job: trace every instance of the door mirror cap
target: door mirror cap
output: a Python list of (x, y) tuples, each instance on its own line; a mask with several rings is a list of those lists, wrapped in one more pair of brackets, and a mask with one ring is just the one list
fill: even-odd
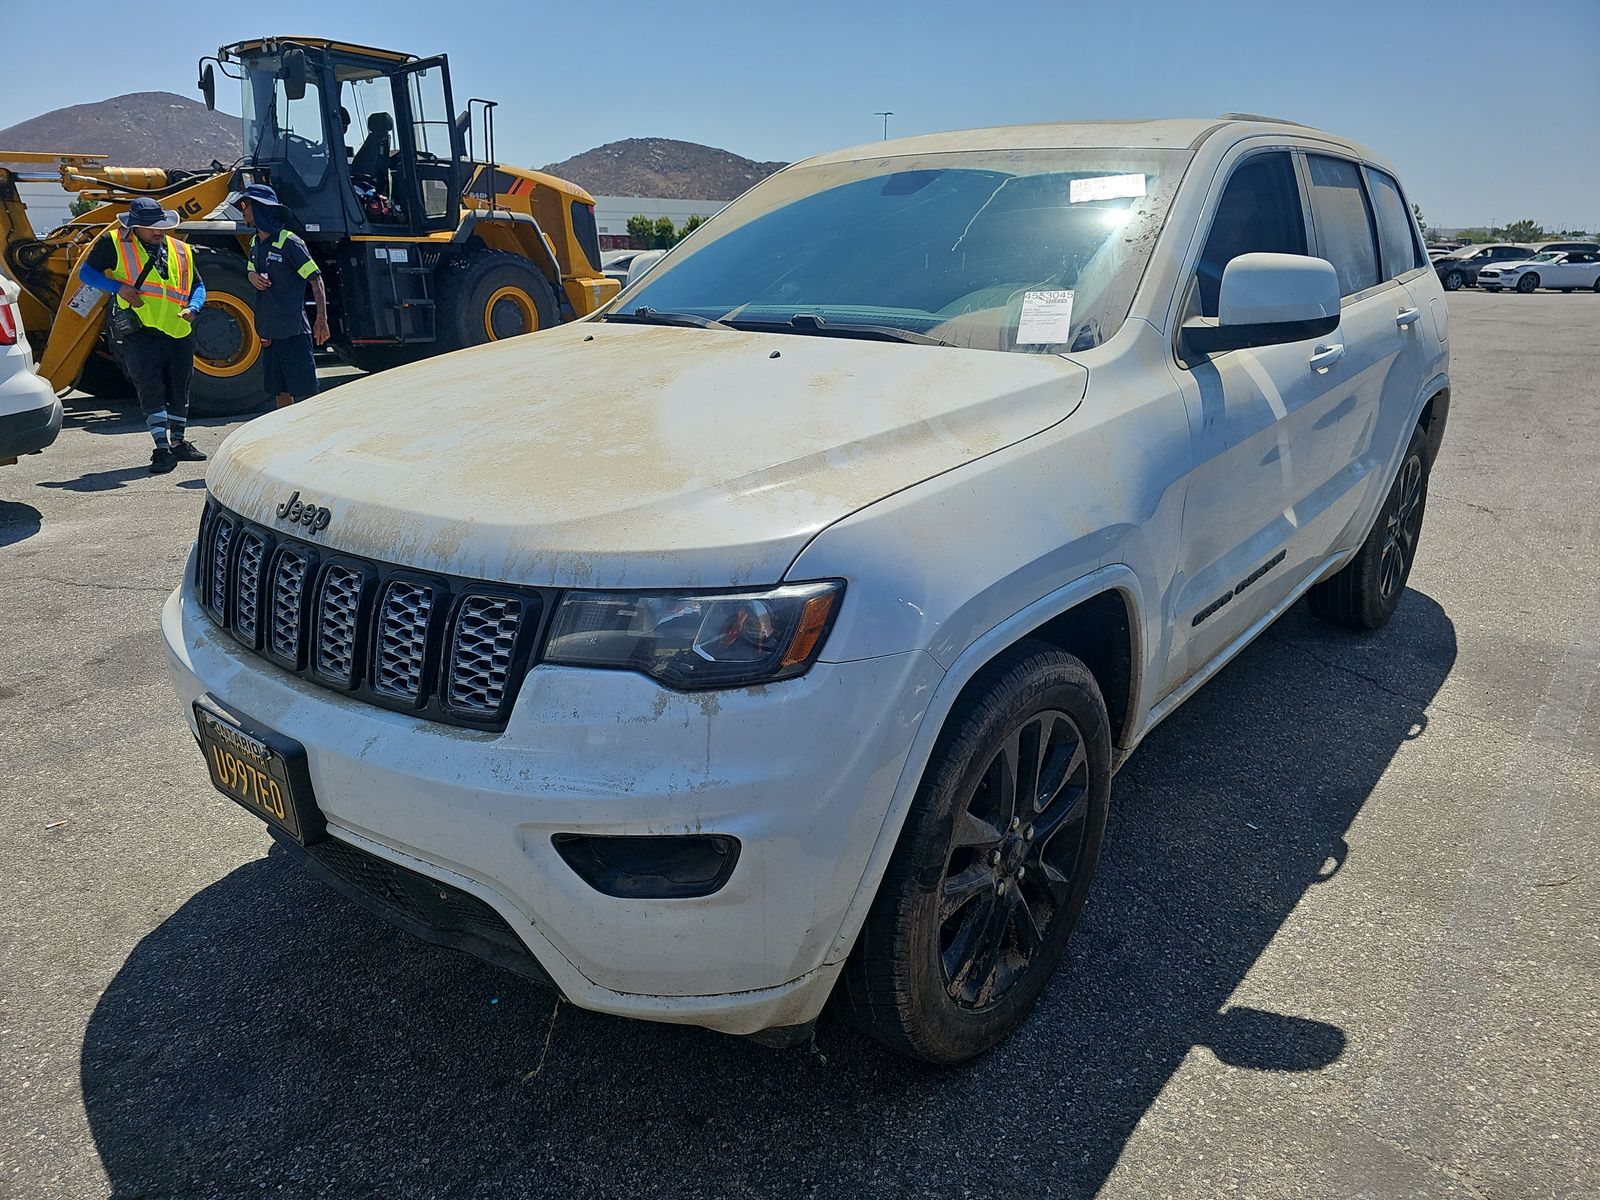
[(1339, 327), (1341, 294), (1337, 274), (1328, 260), (1301, 255), (1270, 253), (1248, 253), (1233, 258), (1224, 269), (1219, 292), (1218, 318), (1213, 322), (1201, 317), (1184, 324), (1183, 338), (1187, 352), (1200, 354), (1301, 341), (1327, 335)]
[(215, 110), (215, 78), (213, 64), (206, 63), (201, 72), (198, 86), (205, 100), (208, 110)]
[(298, 101), (305, 97), (307, 86), (307, 69), (304, 51), (298, 48), (292, 48), (284, 52), (280, 72), (283, 81), (285, 97), (290, 101)]

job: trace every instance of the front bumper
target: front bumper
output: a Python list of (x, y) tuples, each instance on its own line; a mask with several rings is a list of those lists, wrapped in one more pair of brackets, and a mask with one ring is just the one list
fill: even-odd
[[(295, 678), (244, 650), (211, 622), (185, 587), (168, 598), (162, 620), (172, 676), (192, 726), (191, 701), (205, 694), (305, 746), (314, 793), (334, 838), (484, 900), (506, 922), (565, 996), (579, 1006), (633, 1017), (695, 1024), (736, 1034), (805, 1023), (819, 1013), (841, 964), (826, 959), (862, 877), (941, 667), (922, 651), (846, 663), (820, 663), (804, 677), (771, 686), (712, 693), (676, 693), (632, 673), (539, 665), (530, 671), (503, 733), (476, 732), (380, 709)], [(643, 900), (604, 895), (579, 878), (551, 844), (555, 833), (606, 835), (728, 834), (742, 843), (737, 865), (721, 890), (699, 898)]]

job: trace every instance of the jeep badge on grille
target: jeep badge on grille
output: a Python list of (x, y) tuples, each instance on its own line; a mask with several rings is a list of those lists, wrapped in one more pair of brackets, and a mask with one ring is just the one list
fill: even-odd
[(327, 527), (331, 520), (331, 509), (302, 502), (297, 490), (288, 500), (276, 507), (277, 518), (288, 520), (292, 524), (301, 524), (314, 533), (319, 532)]

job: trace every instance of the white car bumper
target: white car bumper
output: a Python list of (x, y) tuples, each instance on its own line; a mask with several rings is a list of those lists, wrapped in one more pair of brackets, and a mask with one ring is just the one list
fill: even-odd
[[(230, 710), (304, 745), (312, 787), (331, 836), (477, 896), (498, 912), (569, 1000), (584, 1007), (633, 1017), (695, 1024), (735, 1034), (802, 1024), (819, 1013), (841, 965), (826, 958), (857, 891), (927, 703), (943, 670), (923, 651), (847, 663), (820, 663), (804, 677), (765, 688), (694, 694), (672, 692), (635, 673), (541, 666), (530, 669), (505, 732), (488, 734), (387, 711), (301, 681), (248, 652), (209, 620), (187, 586), (169, 597), (162, 620), (171, 671), (192, 728), (192, 701), (208, 694)], [(738, 863), (721, 889), (702, 898), (648, 900), (608, 897), (584, 881), (553, 848), (553, 834), (636, 836), (716, 832), (740, 839)]]
[(19, 370), (0, 381), (0, 461), (4, 461), (45, 448), (57, 438), (63, 417), (62, 406), (47, 382), (30, 370)]

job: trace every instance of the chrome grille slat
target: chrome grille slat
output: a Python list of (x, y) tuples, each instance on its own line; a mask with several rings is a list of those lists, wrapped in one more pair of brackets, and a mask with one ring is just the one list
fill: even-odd
[(522, 602), (514, 597), (470, 595), (463, 600), (457, 613), (448, 667), (447, 700), (451, 707), (487, 716), (498, 714), (506, 696), (517, 636), (522, 617)]
[(321, 674), (347, 685), (353, 683), (357, 641), (357, 625), (364, 578), (360, 570), (335, 562), (325, 569), (316, 602), (316, 637), (314, 651), (316, 668)]
[(302, 598), (309, 559), (307, 554), (286, 546), (279, 552), (273, 577), (271, 645), (274, 652), (286, 659), (299, 663), (300, 649)]
[(228, 591), (229, 557), (235, 525), (230, 521), (220, 518), (214, 523), (209, 551), (210, 579), (208, 587), (209, 608), (220, 623), (225, 625)]
[(404, 580), (395, 580), (386, 587), (379, 610), (373, 685), (376, 691), (402, 700), (415, 701), (421, 698), (426, 657), (427, 637), (435, 600), (434, 588)]
[(254, 643), (258, 635), (261, 575), (266, 551), (266, 540), (254, 531), (247, 530), (240, 536), (238, 558), (235, 569), (233, 630), (243, 638)]

